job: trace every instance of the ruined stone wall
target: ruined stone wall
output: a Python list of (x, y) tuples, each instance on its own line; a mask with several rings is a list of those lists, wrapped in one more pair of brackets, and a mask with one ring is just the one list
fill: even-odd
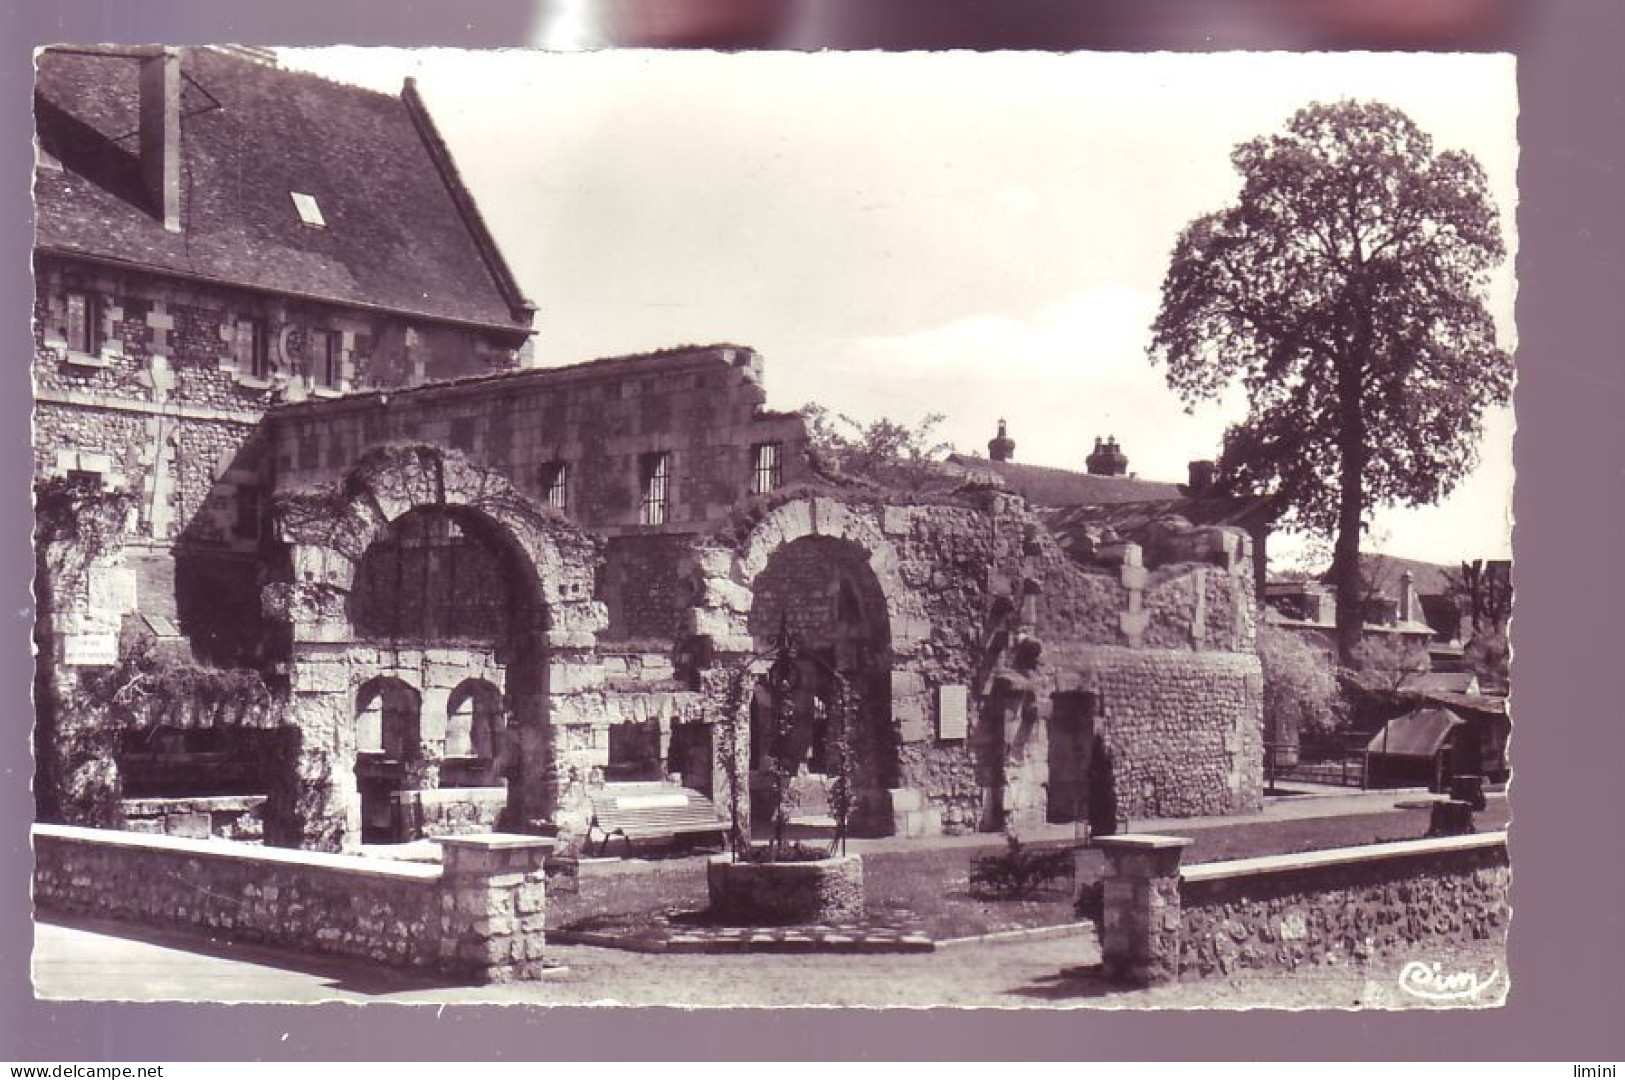
[(1504, 944), (1509, 914), (1510, 871), (1503, 833), (1500, 844), (1489, 838), (1460, 838), (1488, 841), (1464, 848), (1442, 841), (1427, 841), (1186, 867), (1179, 887), (1182, 928), (1178, 964), (1182, 977), (1228, 977), (1245, 970), (1293, 970), (1310, 965), (1345, 964), (1385, 957), (1425, 958), (1427, 948), (1446, 944), (1491, 941)]
[(205, 839), (211, 836), (233, 841), (258, 842), (263, 838), (265, 796), (252, 795), (154, 798), (128, 798), (121, 801), (122, 829), (132, 832)]
[(1084, 660), (1098, 703), (1097, 727), (1112, 749), (1118, 813), (1128, 817), (1172, 817), (1239, 813), (1258, 809), (1262, 795), (1262, 674), (1256, 655), (1100, 648)]
[[(1211, 561), (1145, 569), (1135, 549), (1121, 552), (1113, 565), (1082, 566), (1061, 550), (1020, 501), (997, 492), (970, 492), (955, 498), (905, 506), (859, 495), (796, 496), (758, 516), (734, 546), (697, 554), (696, 628), (734, 652), (764, 648), (778, 622), (749, 612), (787, 610), (799, 623), (818, 622), (830, 572), (797, 553), (797, 540), (844, 541), (864, 553), (881, 591), (892, 638), (891, 707), (899, 787), (890, 794), (898, 832), (962, 832), (985, 828), (1037, 826), (1046, 819), (1050, 726), (1055, 693), (1090, 693), (1098, 705), (1095, 726), (1119, 760), (1114, 782), (1120, 813), (1131, 816), (1180, 816), (1253, 810), (1261, 798), (1261, 677), (1256, 653), (1250, 553), (1240, 533), (1190, 538)], [(965, 701), (963, 726), (943, 715), (948, 701)]]
[[(275, 420), (278, 483), (285, 487), (306, 487), (334, 481), (371, 447), (393, 443), (421, 443), (456, 449), (477, 465), (502, 473), (520, 492), (545, 505), (555, 466), (565, 465), (564, 512), (570, 519), (598, 533), (691, 533), (717, 526), (752, 490), (754, 445), (780, 442), (781, 484), (794, 485), (807, 477), (806, 434), (798, 416), (764, 413), (760, 357), (746, 348), (712, 347), (608, 360), (384, 395), (360, 395), (341, 402), (313, 402), (277, 410)], [(649, 454), (669, 454), (665, 522), (640, 526), (641, 470)]]
[(646, 641), (652, 639), (675, 640), (686, 632), (692, 599), (681, 569), (688, 556), (691, 538), (683, 535), (651, 534), (612, 537), (605, 545), (604, 564), (599, 581), (599, 594), (606, 606), (609, 620), (603, 636), (606, 641)]

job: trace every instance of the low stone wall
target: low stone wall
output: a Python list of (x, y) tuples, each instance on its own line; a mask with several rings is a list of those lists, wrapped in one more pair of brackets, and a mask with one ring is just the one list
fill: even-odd
[(443, 866), (65, 826), (35, 825), (32, 832), (35, 857), (34, 900), (39, 908), (205, 932), (235, 940), (440, 972), (478, 982), (503, 982), (540, 976), (545, 940), (545, 891), (543, 863), (553, 844), (547, 839), (497, 834), (442, 839)]
[(210, 837), (245, 842), (259, 842), (263, 837), (265, 795), (238, 795), (125, 799), (119, 804), (124, 827), (127, 831), (201, 839)]
[(1442, 943), (1505, 939), (1510, 878), (1505, 832), (1410, 841), (1179, 867), (1184, 838), (1140, 835), (1099, 839), (1110, 865), (1103, 887), (1101, 933), (1103, 960), (1109, 973), (1125, 982), (1148, 983), (1228, 974), (1240, 968), (1291, 970), (1305, 964), (1338, 964), (1406, 954)]
[(839, 924), (860, 921), (864, 915), (864, 893), (861, 857), (849, 856), (802, 862), (762, 863), (736, 862), (727, 854), (712, 859), (708, 866), (708, 886), (711, 915), (720, 921), (751, 925)]

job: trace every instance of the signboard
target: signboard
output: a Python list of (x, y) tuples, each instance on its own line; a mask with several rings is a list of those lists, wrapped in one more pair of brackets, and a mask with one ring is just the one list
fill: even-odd
[(114, 666), (117, 662), (117, 638), (114, 633), (76, 633), (67, 635), (63, 642), (63, 664), (67, 666)]
[(944, 740), (957, 740), (966, 738), (968, 727), (968, 688), (963, 685), (943, 685), (938, 688), (938, 738)]

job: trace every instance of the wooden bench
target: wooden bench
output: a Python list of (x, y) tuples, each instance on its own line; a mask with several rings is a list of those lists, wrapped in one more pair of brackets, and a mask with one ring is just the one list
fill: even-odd
[(599, 855), (603, 855), (612, 839), (618, 836), (626, 843), (628, 854), (634, 841), (656, 839), (671, 840), (681, 836), (710, 834), (721, 838), (728, 831), (728, 823), (721, 817), (712, 801), (697, 791), (668, 783), (656, 781), (608, 783), (591, 796), (592, 816), (587, 835), (588, 846), (597, 837)]

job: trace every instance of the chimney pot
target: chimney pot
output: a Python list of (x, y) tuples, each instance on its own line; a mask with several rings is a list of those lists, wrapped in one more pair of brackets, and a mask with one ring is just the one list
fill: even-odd
[(1007, 434), (1006, 421), (1002, 418), (998, 421), (997, 436), (988, 443), (990, 461), (1008, 461), (1012, 459), (1016, 444)]

